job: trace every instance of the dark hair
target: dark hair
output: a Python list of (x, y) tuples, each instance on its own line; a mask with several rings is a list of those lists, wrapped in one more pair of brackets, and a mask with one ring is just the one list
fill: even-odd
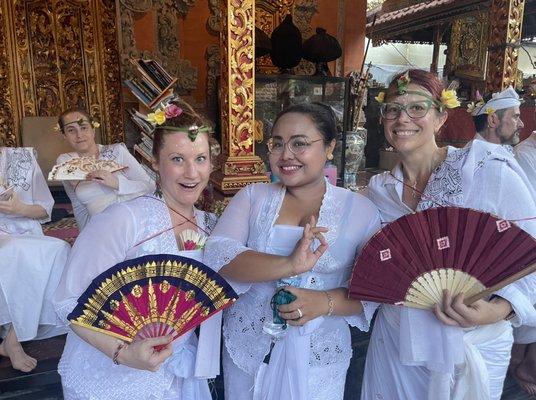
[[(476, 116), (473, 116), (473, 120), (475, 127), (476, 132), (481, 132), (485, 130), (487, 126), (488, 115), (486, 112), (485, 114), (481, 114)], [(502, 109), (494, 112), (497, 116), (501, 123), (505, 113), (505, 111), (508, 109)]]
[[(188, 128), (194, 125), (199, 127), (204, 126), (211, 126), (211, 124), (202, 116), (195, 111), (192, 106), (181, 99), (173, 99), (170, 103), (182, 109), (182, 113), (175, 117), (167, 119), (162, 126), (156, 126), (153, 136), (153, 144), (152, 153), (155, 159), (158, 160), (159, 154), (164, 144), (165, 136), (178, 132), (171, 129), (166, 129), (166, 127), (184, 128)], [(215, 141), (211, 135), (207, 133), (211, 157), (219, 153), (219, 144)]]
[(388, 87), (387, 93), (387, 97), (396, 93), (396, 86), (397, 80), (407, 73), (409, 74), (410, 82), (411, 83), (421, 86), (431, 93), (432, 97), (437, 100), (440, 100), (442, 90), (444, 89), (444, 84), (435, 74), (428, 71), (417, 69), (407, 69), (409, 70), (400, 73), (394, 76), (390, 83)]
[(90, 123), (93, 122), (93, 118), (91, 116), (86, 110), (78, 109), (68, 109), (60, 114), (58, 118), (58, 124), (62, 133), (66, 133), (64, 131), (65, 126), (64, 122), (64, 118), (68, 115), (72, 113), (78, 113), (82, 114), (85, 118), (87, 118)]
[(331, 107), (325, 104), (317, 102), (313, 102), (311, 103), (303, 103), (292, 105), (281, 111), (277, 116), (272, 127), (272, 132), (279, 119), (283, 116), (289, 113), (296, 113), (308, 116), (312, 121), (323, 138), (326, 145), (330, 144), (332, 140), (337, 138), (338, 134), (336, 116)]

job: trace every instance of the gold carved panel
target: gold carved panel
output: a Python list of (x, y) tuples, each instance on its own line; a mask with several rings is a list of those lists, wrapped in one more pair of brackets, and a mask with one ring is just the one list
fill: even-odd
[(492, 92), (502, 90), (510, 85), (514, 86), (517, 74), (518, 49), (521, 39), (521, 32), (525, 1), (523, 0), (493, 0), (490, 12), (490, 24), (491, 28), (490, 33), (487, 81), (487, 91)]
[(489, 18), (487, 12), (479, 12), (479, 13), (455, 20), (452, 25), (451, 39), (449, 49), (449, 60), (452, 64), (452, 68), (456, 76), (478, 80), (484, 80), (486, 72), (487, 49), (489, 26)]
[(8, 50), (12, 56), (0, 52), (0, 77), (11, 76), (7, 93), (1, 94), (10, 98), (0, 104), (0, 115), (11, 114), (8, 130), (2, 126), (1, 136), (3, 142), (9, 145), (21, 144), (19, 129), (22, 118), (26, 116), (56, 116), (68, 108), (84, 108), (101, 121), (102, 142), (107, 143), (123, 141), (123, 125), (121, 103), (121, 88), (117, 34), (115, 0), (14, 0), (2, 3), (1, 9), (4, 44), (0, 48)]

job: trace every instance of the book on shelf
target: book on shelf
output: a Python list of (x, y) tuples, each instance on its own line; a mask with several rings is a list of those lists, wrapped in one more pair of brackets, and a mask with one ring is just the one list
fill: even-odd
[(150, 104), (151, 100), (151, 99), (146, 96), (137, 86), (135, 86), (131, 80), (125, 80), (124, 82), (134, 95), (145, 105), (146, 105)]
[(155, 127), (151, 123), (147, 121), (147, 116), (141, 113), (133, 108), (126, 110), (130, 116), (132, 122), (139, 128), (141, 132), (152, 138)]
[(148, 162), (151, 163), (155, 160), (154, 159), (151, 153), (147, 151), (144, 147), (140, 146), (140, 144), (135, 144), (134, 147), (134, 152), (137, 153), (142, 156), (143, 159)]

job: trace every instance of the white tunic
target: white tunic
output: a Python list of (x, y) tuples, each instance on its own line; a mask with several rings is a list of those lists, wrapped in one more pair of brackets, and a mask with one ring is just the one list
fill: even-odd
[[(381, 305), (375, 323), (369, 346), (363, 381), (362, 400), (393, 399), (499, 399), (509, 360), (512, 337), (512, 327), (506, 321), (466, 330), (441, 324), (431, 312), (389, 305)], [(507, 219), (520, 219), (536, 215), (536, 206), (518, 164), (504, 147), (476, 140), (471, 145), (462, 149), (448, 148), (447, 158), (431, 175), (422, 200), (416, 209), (423, 210), (434, 206), (430, 198), (441, 204), (468, 207), (488, 212)], [(413, 211), (402, 202), (403, 178), (400, 163), (392, 172), (398, 181), (387, 172), (373, 177), (365, 194), (380, 208), (383, 222), (390, 222)], [(536, 274), (532, 274), (500, 290), (496, 293), (511, 302), (517, 316), (511, 322), (516, 326), (523, 324), (536, 326), (536, 311), (532, 305), (536, 299)], [(536, 236), (536, 221), (518, 222), (523, 229)], [(455, 383), (452, 393), (449, 383), (453, 374)]]
[[(65, 348), (58, 367), (66, 399), (89, 400), (97, 399), (118, 400), (140, 400), (173, 398), (177, 400), (206, 400), (211, 398), (206, 379), (197, 378), (213, 377), (219, 373), (219, 353), (220, 329), (218, 324), (208, 336), (203, 334), (203, 326), (198, 350), (196, 336), (191, 331), (178, 339), (174, 345), (174, 353), (156, 373), (113, 364), (112, 359), (84, 341), (72, 331), (68, 334)], [(91, 219), (78, 238), (72, 250), (61, 282), (55, 295), (55, 307), (59, 317), (64, 321), (75, 306), (77, 300), (96, 276), (122, 261), (150, 254), (174, 254), (194, 258), (201, 258), (197, 251), (179, 251), (172, 229), (138, 245), (142, 241), (172, 226), (168, 208), (162, 201), (152, 196), (143, 196), (136, 199), (113, 205)], [(214, 215), (195, 210), (197, 224), (208, 231), (216, 224)], [(205, 358), (200, 358), (201, 342), (207, 345), (215, 345), (213, 354)]]
[[(73, 211), (80, 230), (82, 230), (92, 216), (102, 211), (110, 204), (131, 199), (154, 191), (154, 183), (138, 162), (128, 151), (123, 143), (108, 145), (98, 145), (99, 149), (99, 159), (110, 160), (116, 161), (119, 165), (129, 167), (113, 174), (118, 178), (119, 185), (117, 190), (111, 188), (95, 181), (64, 181), (63, 184), (66, 192), (70, 199), (73, 206)], [(57, 159), (57, 165), (70, 159), (80, 157), (76, 152), (61, 154)]]
[[(303, 231), (300, 227), (275, 225), (285, 194), (285, 187), (278, 183), (249, 185), (236, 194), (225, 210), (207, 243), (205, 251), (205, 263), (216, 270), (227, 264), (240, 253), (251, 250), (273, 254), (288, 255), (293, 250)], [(224, 339), (225, 347), (224, 360), (225, 398), (236, 400), (253, 398), (253, 388), (256, 375), (270, 349), (270, 337), (262, 331), (264, 322), (273, 320), (270, 302), (276, 288), (276, 281), (249, 284), (230, 282), (241, 296), (235, 304), (224, 313)], [(302, 275), (302, 287), (317, 290), (327, 290), (347, 285), (356, 253), (371, 235), (379, 229), (379, 217), (377, 209), (365, 197), (337, 187), (326, 182), (326, 191), (320, 208), (318, 225), (330, 228), (325, 235), (329, 248), (311, 271)], [(352, 353), (348, 323), (366, 329), (368, 323), (357, 324), (355, 317), (330, 316), (312, 321), (317, 327), (311, 332), (305, 332), (308, 336), (306, 350), (309, 355), (301, 367), (308, 372), (306, 376), (308, 396), (304, 399), (340, 400), (343, 396), (346, 373)], [(296, 398), (286, 393), (282, 398)], [(290, 340), (291, 332), (283, 340)], [(272, 385), (281, 385), (273, 381)]]
[(514, 149), (516, 158), (526, 174), (534, 188), (536, 191), (536, 132), (532, 132), (532, 134), (526, 139), (517, 145)]
[[(66, 332), (66, 328), (59, 326), (52, 304), (53, 293), (57, 286), (71, 246), (64, 241), (50, 237), (45, 237), (42, 232), (40, 221), (25, 217), (8, 215), (0, 213), (0, 326), (12, 325), (19, 341), (41, 339)], [(10, 186), (12, 185), (20, 200), (27, 204), (38, 204), (46, 210), (47, 214), (41, 222), (49, 221), (52, 208), (54, 202), (40, 169), (35, 159), (34, 150), (30, 148), (0, 148), (0, 178)]]

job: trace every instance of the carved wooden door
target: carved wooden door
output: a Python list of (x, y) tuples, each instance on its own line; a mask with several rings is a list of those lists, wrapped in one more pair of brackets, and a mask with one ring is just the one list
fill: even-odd
[(118, 43), (115, 0), (2, 0), (0, 8), (0, 143), (9, 146), (21, 145), (19, 130), (22, 118), (26, 116), (56, 116), (66, 109), (77, 108), (86, 109), (101, 122), (102, 142), (109, 143), (123, 140), (123, 125)]

